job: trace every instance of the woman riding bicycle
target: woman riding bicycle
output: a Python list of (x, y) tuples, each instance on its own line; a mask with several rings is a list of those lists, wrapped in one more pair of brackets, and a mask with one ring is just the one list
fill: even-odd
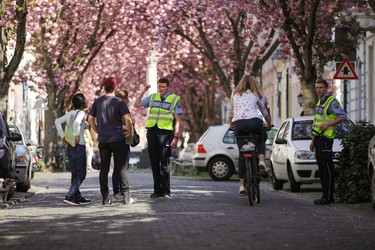
[[(244, 130), (249, 129), (251, 130), (253, 134), (258, 135), (257, 151), (259, 156), (259, 164), (260, 174), (267, 175), (265, 161), (265, 150), (264, 135), (263, 131), (264, 127), (263, 122), (263, 116), (266, 122), (266, 127), (270, 127), (271, 125), (270, 117), (266, 109), (261, 100), (262, 95), (262, 91), (254, 78), (249, 75), (244, 75), (236, 89), (233, 90), (230, 100), (229, 119), (230, 127), (234, 127), (234, 132), (236, 136), (244, 136), (249, 135), (244, 133)], [(245, 160), (242, 154), (240, 152), (238, 163), (238, 170), (240, 181), (240, 195), (246, 195), (244, 184), (245, 184)], [(239, 142), (237, 140), (238, 147), (240, 148)], [(259, 114), (258, 109), (260, 110), (261, 114)]]

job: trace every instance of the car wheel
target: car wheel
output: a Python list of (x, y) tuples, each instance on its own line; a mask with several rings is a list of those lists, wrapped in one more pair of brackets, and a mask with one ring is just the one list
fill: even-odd
[(375, 208), (375, 172), (373, 169), (372, 173), (371, 184), (371, 204), (374, 210)]
[(270, 163), (270, 166), (272, 174), (271, 179), (272, 185), (274, 190), (282, 190), (283, 188), (283, 186), (284, 182), (278, 179), (277, 178), (275, 174), (274, 169), (272, 163)]
[(30, 179), (26, 179), (28, 180), (25, 180), (25, 182), (18, 184), (17, 183), (16, 190), (19, 192), (26, 192), (30, 189), (31, 185), (31, 183)]
[(295, 178), (294, 177), (293, 172), (289, 163), (288, 164), (288, 174), (290, 185), (291, 192), (300, 192), (300, 183), (296, 182)]
[(228, 158), (224, 157), (216, 157), (211, 160), (210, 161), (208, 167), (208, 171), (211, 178), (216, 181), (222, 181), (227, 180), (233, 175), (234, 171), (234, 167), (232, 163)]

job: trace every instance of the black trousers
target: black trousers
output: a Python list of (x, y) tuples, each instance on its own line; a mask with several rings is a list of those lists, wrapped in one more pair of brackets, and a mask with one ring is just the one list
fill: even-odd
[(316, 158), (319, 170), (321, 183), (322, 187), (322, 198), (331, 200), (334, 199), (334, 185), (335, 187), (334, 178), (334, 174), (333, 155), (332, 153), (333, 139), (330, 139), (323, 137), (316, 136), (314, 143), (316, 155)]
[(170, 194), (170, 177), (169, 158), (171, 154), (171, 148), (170, 144), (173, 139), (173, 131), (162, 130), (155, 128), (150, 128), (147, 132), (148, 148), (149, 156), (153, 175), (154, 187), (154, 193), (159, 195), (166, 194)]
[(100, 186), (100, 190), (103, 197), (104, 198), (108, 197), (109, 193), (108, 182), (108, 175), (110, 168), (110, 163), (112, 155), (114, 159), (114, 171), (120, 174), (120, 193), (128, 192), (130, 187), (129, 182), (129, 167), (127, 163), (128, 153), (128, 149), (129, 145), (126, 144), (124, 139), (121, 141), (105, 143), (99, 143), (99, 149), (100, 153), (101, 165), (99, 176)]

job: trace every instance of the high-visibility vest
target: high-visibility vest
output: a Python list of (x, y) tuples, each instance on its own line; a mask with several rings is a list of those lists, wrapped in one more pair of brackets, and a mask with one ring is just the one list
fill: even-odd
[(323, 136), (330, 139), (334, 139), (335, 137), (336, 129), (336, 125), (328, 127), (324, 132), (320, 129), (320, 126), (329, 122), (329, 121), (333, 121), (337, 116), (337, 115), (333, 113), (328, 115), (327, 112), (329, 107), (333, 100), (337, 101), (335, 97), (331, 96), (329, 96), (327, 100), (322, 104), (321, 105), (321, 100), (319, 100), (316, 106), (315, 118), (314, 118), (312, 131), (313, 135), (316, 135)]
[(160, 93), (156, 93), (151, 95), (149, 103), (150, 110), (145, 126), (146, 128), (150, 128), (156, 125), (159, 129), (170, 130), (174, 130), (173, 122), (174, 120), (174, 110), (177, 104), (180, 100), (180, 97), (174, 94), (169, 94), (163, 102), (161, 99)]

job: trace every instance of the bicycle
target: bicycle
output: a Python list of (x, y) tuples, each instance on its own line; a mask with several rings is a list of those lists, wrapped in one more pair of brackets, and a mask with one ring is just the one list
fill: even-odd
[(249, 135), (243, 136), (236, 136), (237, 140), (241, 146), (239, 149), (240, 153), (242, 153), (245, 159), (246, 173), (246, 191), (248, 198), (250, 206), (253, 206), (254, 202), (259, 203), (260, 201), (260, 193), (259, 184), (260, 182), (259, 169), (257, 157), (256, 146), (258, 142), (258, 135), (254, 135), (251, 131), (246, 129), (244, 133)]

